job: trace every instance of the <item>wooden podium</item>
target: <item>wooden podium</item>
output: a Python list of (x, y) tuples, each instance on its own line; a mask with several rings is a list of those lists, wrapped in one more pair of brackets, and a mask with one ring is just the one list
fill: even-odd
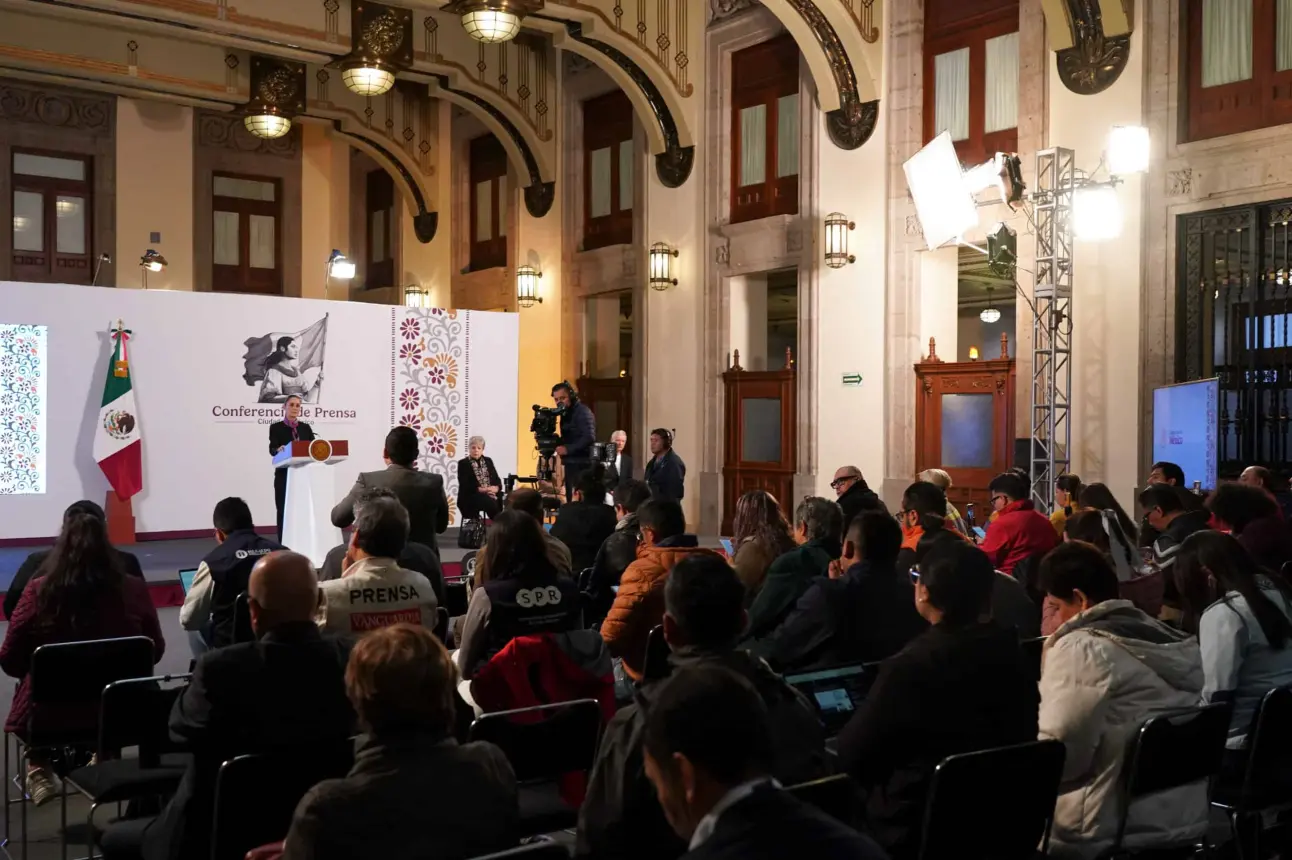
[(272, 458), (273, 467), (288, 469), (286, 496), (284, 506), (282, 543), (287, 547), (308, 557), (316, 568), (321, 568), (328, 552), (341, 542), (341, 531), (331, 524), (330, 512), (338, 499), (331, 465), (348, 458), (348, 441), (316, 439), (311, 441), (294, 441)]

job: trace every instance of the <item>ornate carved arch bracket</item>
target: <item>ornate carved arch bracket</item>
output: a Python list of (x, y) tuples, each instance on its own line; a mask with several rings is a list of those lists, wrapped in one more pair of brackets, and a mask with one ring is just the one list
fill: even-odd
[(555, 199), (555, 183), (542, 181), (537, 160), (524, 137), (515, 125), (504, 113), (491, 103), (469, 92), (453, 88), (447, 76), (435, 75), (439, 88), (468, 101), (486, 113), (502, 127), (520, 152), (523, 159), (529, 180), (523, 195), (527, 211), (535, 218), (542, 218), (550, 211)]
[(395, 178), (410, 196), (416, 209), (416, 213), (413, 217), (414, 232), (420, 243), (429, 244), (435, 237), (438, 226), (438, 212), (428, 210), (426, 198), (412, 176), (400, 161), (384, 146), (368, 137), (364, 137), (345, 131), (340, 120), (333, 120), (333, 128), (336, 133), (353, 142), (359, 149), (366, 149), (376, 153), (386, 162), (386, 167), (395, 171)]
[(858, 149), (870, 139), (877, 125), (879, 100), (861, 102), (855, 69), (837, 32), (813, 0), (786, 0), (812, 31), (829, 64), (840, 98), (840, 108), (827, 114), (827, 131), (832, 142), (841, 149), (850, 150)]
[(1128, 0), (1047, 0), (1044, 7), (1060, 80), (1071, 91), (1080, 95), (1093, 95), (1108, 89), (1120, 76), (1128, 63), (1130, 52), (1130, 34), (1133, 18)]
[(605, 42), (584, 36), (581, 23), (563, 21), (565, 28), (570, 37), (602, 54), (617, 65), (627, 75), (643, 94), (659, 127), (665, 143), (665, 151), (655, 156), (657, 175), (663, 185), (670, 188), (677, 188), (684, 184), (690, 175), (694, 164), (694, 146), (681, 146), (677, 123), (657, 86), (638, 64), (623, 52)]

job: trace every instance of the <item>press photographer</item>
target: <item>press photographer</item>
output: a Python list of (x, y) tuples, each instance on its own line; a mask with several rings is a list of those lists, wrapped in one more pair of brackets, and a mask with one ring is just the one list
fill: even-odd
[(565, 380), (552, 387), (551, 392), (558, 411), (560, 423), (559, 445), (554, 452), (561, 457), (564, 467), (565, 500), (573, 500), (573, 490), (581, 474), (591, 466), (592, 450), (596, 435), (595, 418), (591, 410), (579, 400), (576, 390)]

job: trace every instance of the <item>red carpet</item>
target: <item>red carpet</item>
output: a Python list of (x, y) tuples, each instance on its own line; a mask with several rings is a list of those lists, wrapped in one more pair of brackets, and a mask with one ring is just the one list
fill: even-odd
[[(148, 584), (149, 591), (155, 607), (160, 608), (183, 606), (185, 596), (182, 587), (178, 581), (170, 582), (152, 582)], [(457, 562), (448, 562), (443, 564), (443, 572), (446, 579), (455, 579), (462, 576), (461, 564)], [(0, 609), (0, 619), (7, 620), (7, 616)]]

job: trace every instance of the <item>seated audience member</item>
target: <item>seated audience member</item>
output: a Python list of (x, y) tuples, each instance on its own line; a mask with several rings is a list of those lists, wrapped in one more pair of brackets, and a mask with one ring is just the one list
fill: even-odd
[(1292, 490), (1290, 490), (1286, 474), (1277, 475), (1269, 469), (1261, 466), (1248, 466), (1240, 475), (1239, 482), (1247, 485), (1259, 487), (1269, 494), (1278, 504), (1281, 515), (1286, 519), (1292, 519)]
[[(427, 546), (409, 540), (396, 560), (399, 567), (422, 574), (428, 579), (436, 596), (438, 605), (444, 605), (445, 597), (445, 580), (441, 561)], [(346, 558), (350, 548), (348, 542), (338, 545), (327, 552), (323, 566), (319, 572), (320, 583), (340, 579), (347, 565)], [(389, 492), (382, 490), (374, 492)]]
[(796, 547), (791, 527), (775, 498), (764, 490), (752, 490), (745, 493), (738, 499), (733, 520), (733, 533), (732, 544), (735, 550), (732, 565), (746, 590), (747, 602), (751, 602), (761, 589), (769, 569), (775, 560)]
[(576, 574), (594, 566), (596, 555), (603, 542), (613, 533), (617, 524), (614, 508), (605, 503), (604, 470), (598, 464), (582, 472), (575, 485), (574, 500), (563, 505), (559, 510), (550, 532), (553, 538), (562, 541), (570, 551), (573, 570)]
[[(1179, 465), (1164, 460), (1153, 464), (1145, 483), (1146, 488), (1154, 485), (1161, 484), (1176, 487), (1182, 490), (1186, 488), (1185, 474)], [(1160, 531), (1151, 524), (1146, 514), (1138, 529), (1139, 535), (1139, 546), (1151, 548), (1160, 535)]]
[(778, 860), (795, 857), (823, 860), (887, 860), (873, 841), (785, 791), (773, 777), (771, 762), (775, 745), (767, 709), (747, 681), (722, 668), (707, 667), (683, 670), (663, 686), (647, 718), (643, 734), (645, 772), (656, 791), (658, 801), (675, 833), (687, 846), (686, 860)]
[[(10, 583), (4, 598), (3, 607), (5, 618), (12, 618), (20, 598), (28, 583), (40, 568), (52, 550), (39, 550), (29, 554), (19, 567)], [(84, 513), (94, 516), (106, 525), (106, 515), (100, 505), (88, 500), (75, 502), (64, 511), (64, 528), (68, 518), (77, 513)], [(118, 559), (120, 567), (125, 574), (144, 579), (139, 559), (132, 553), (119, 550), (114, 547), (113, 552)]]
[(503, 485), (491, 458), (484, 456), (486, 442), (482, 436), (471, 436), (468, 445), (468, 456), (458, 462), (459, 489), (457, 498), (460, 512), (464, 518), (494, 518), (500, 513), (503, 490)]
[(1277, 502), (1263, 489), (1238, 483), (1227, 482), (1220, 485), (1206, 501), (1206, 506), (1219, 527), (1233, 535), (1259, 566), (1278, 572), (1286, 562), (1292, 561), (1292, 534)]
[(601, 627), (601, 634), (612, 655), (620, 659), (625, 673), (634, 680), (642, 679), (649, 630), (661, 623), (665, 612), (664, 589), (670, 572), (681, 560), (694, 556), (712, 556), (724, 560), (720, 553), (699, 546), (696, 536), (686, 533), (685, 519), (680, 502), (665, 499), (653, 499), (639, 507), (638, 518), (643, 540), (637, 551), (637, 557), (624, 572), (619, 588), (609, 612)]
[(896, 562), (902, 539), (901, 529), (890, 515), (870, 512), (853, 519), (845, 537), (841, 559), (831, 566), (829, 577), (817, 579), (800, 599), (787, 620), (755, 645), (752, 652), (767, 659), (773, 667), (785, 672), (882, 660), (894, 654), (928, 627), (914, 607), (912, 583), (906, 571), (897, 572)]
[(826, 576), (832, 561), (840, 558), (842, 535), (842, 512), (837, 503), (818, 497), (808, 497), (796, 508), (794, 538), (798, 546), (777, 558), (770, 567), (763, 585), (750, 604), (747, 636), (753, 640), (768, 635), (785, 620), (797, 602), (816, 578)]
[(456, 669), (444, 646), (426, 628), (402, 623), (370, 633), (355, 645), (345, 672), (345, 688), (364, 734), (347, 777), (320, 782), (299, 802), (286, 840), (283, 860), (352, 860), (363, 856), (391, 860), (460, 860), (501, 851), (516, 845), (519, 812), (516, 779), (504, 752), (489, 743), (458, 744), (454, 737), (456, 714)]
[(613, 492), (617, 522), (615, 530), (603, 543), (596, 555), (588, 590), (590, 616), (585, 619), (590, 627), (597, 627), (608, 612), (615, 595), (614, 589), (619, 585), (623, 572), (635, 560), (641, 534), (637, 513), (640, 506), (650, 499), (650, 489), (644, 482), (625, 477)]
[(1078, 501), (1079, 506), (1082, 511), (1111, 511), (1115, 516), (1123, 535), (1130, 540), (1132, 547), (1136, 546), (1136, 542), (1138, 535), (1134, 521), (1126, 512), (1106, 485), (1102, 483), (1098, 482), (1081, 486)]
[[(1129, 600), (1151, 617), (1156, 617), (1161, 610), (1164, 587), (1162, 574), (1159, 570), (1140, 576), (1138, 555), (1133, 547), (1135, 542), (1123, 532), (1121, 524), (1112, 510), (1083, 510), (1067, 520), (1064, 536), (1064, 543), (1078, 541), (1093, 545), (1106, 557), (1116, 573), (1119, 583), (1119, 593), (1122, 599)], [(1060, 624), (1056, 605), (1051, 601), (1044, 601), (1042, 635), (1051, 635)]]
[(237, 596), (246, 591), (251, 569), (261, 556), (284, 549), (278, 542), (256, 534), (250, 508), (242, 498), (228, 497), (217, 503), (213, 515), (217, 547), (207, 554), (200, 563), (180, 611), (180, 624), (189, 635), (190, 645), (195, 656), (211, 648), (223, 647), (234, 642), (234, 624)]
[(1150, 485), (1139, 493), (1139, 503), (1145, 511), (1146, 524), (1157, 536), (1152, 545), (1154, 561), (1166, 576), (1168, 596), (1175, 594), (1170, 570), (1180, 546), (1187, 537), (1196, 532), (1208, 529), (1209, 512), (1205, 510), (1188, 510), (1186, 506), (1188, 491), (1167, 484), (1157, 483)]
[(917, 855), (926, 799), (935, 767), (949, 755), (1030, 741), (1036, 738), (1038, 697), (1033, 668), (1028, 668), (1016, 631), (990, 619), (993, 588), (998, 576), (985, 555), (964, 540), (933, 546), (920, 562), (915, 591), (915, 607), (932, 626), (883, 664), (868, 697), (837, 739), (841, 764), (868, 793), (867, 816), (870, 831), (895, 860), (907, 860)]
[(531, 517), (519, 511), (503, 511), (489, 527), (488, 542), (491, 549), (490, 578), (472, 593), (460, 640), (457, 662), (467, 680), (515, 637), (577, 629), (580, 609), (577, 587), (573, 580), (559, 573), (546, 555), (541, 529)]
[(405, 509), (409, 523), (408, 539), (427, 546), (439, 557), (437, 536), (446, 531), (448, 524), (448, 504), (442, 476), (417, 470), (419, 447), (416, 431), (404, 425), (391, 429), (384, 440), (383, 458), (388, 467), (380, 471), (361, 473), (347, 496), (332, 509), (331, 518), (333, 525), (339, 528), (349, 527), (357, 518), (355, 507), (359, 500), (373, 489), (391, 490)]
[(1079, 476), (1071, 474), (1062, 474), (1055, 482), (1055, 508), (1050, 516), (1050, 520), (1058, 535), (1062, 537), (1066, 519), (1082, 509), (1083, 505), (1080, 501), (1079, 497), (1082, 486)]
[(408, 513), (391, 491), (382, 489), (368, 492), (355, 503), (355, 526), (351, 536), (342, 579), (320, 583), (322, 609), (320, 625), (334, 634), (361, 633), (400, 622), (416, 623), (433, 630), (437, 622), (437, 597), (429, 580), (421, 574), (400, 567), (396, 560), (404, 550), (408, 533)]
[(1016, 565), (1035, 556), (1042, 555), (1055, 547), (1060, 541), (1054, 527), (1043, 515), (1036, 511), (1030, 497), (1030, 488), (1027, 481), (1009, 473), (1003, 473), (992, 480), (989, 485), (993, 509), (998, 515), (986, 531), (986, 536), (980, 546), (998, 570), (1011, 575)]
[[(704, 667), (721, 667), (744, 679), (752, 687), (761, 706), (772, 715), (772, 744), (768, 773), (788, 785), (827, 775), (830, 771), (820, 724), (810, 704), (763, 662), (734, 647), (745, 625), (744, 590), (732, 569), (719, 557), (704, 555), (683, 559), (673, 570), (665, 587), (664, 637), (673, 651), (669, 661), (676, 673)], [(606, 729), (579, 819), (578, 854), (586, 856), (669, 860), (683, 854), (685, 847), (668, 828), (642, 769), (642, 732), (664, 682), (652, 682), (638, 690), (633, 703), (620, 710)]]
[[(900, 575), (908, 573), (934, 548), (968, 543), (967, 539), (952, 529), (948, 529), (942, 513), (945, 509), (946, 499), (942, 490), (929, 482), (916, 482), (908, 487), (903, 496), (901, 512), (899, 518), (903, 534), (902, 548), (897, 559), (897, 569)], [(993, 584), (991, 613), (994, 619), (1009, 627), (1015, 628), (1021, 638), (1034, 638), (1040, 635), (1040, 611), (1023, 586), (1013, 577), (998, 571)]]
[[(571, 551), (562, 541), (554, 537), (543, 527), (544, 519), (543, 496), (539, 491), (531, 488), (521, 488), (513, 491), (506, 499), (506, 508), (522, 512), (530, 516), (540, 526), (548, 559), (561, 576), (574, 577), (576, 572), (573, 568)], [(490, 564), (488, 560), (488, 534), (484, 546), (477, 552), (474, 585), (478, 587), (490, 578)]]
[(842, 510), (843, 522), (840, 531), (844, 531), (852, 520), (863, 513), (870, 512), (889, 513), (886, 505), (868, 485), (858, 466), (844, 466), (837, 470), (830, 484), (831, 488), (836, 492), (837, 502)]
[[(1062, 740), (1066, 753), (1051, 842), (1051, 854), (1056, 857), (1095, 858), (1111, 845), (1116, 835), (1121, 777), (1128, 742), (1144, 722), (1157, 715), (1198, 705), (1204, 687), (1198, 642), (1192, 637), (1153, 619), (1118, 597), (1118, 578), (1103, 554), (1089, 544), (1069, 543), (1054, 550), (1041, 563), (1040, 580), (1049, 600), (1057, 604), (1062, 624), (1046, 642), (1041, 682), (1040, 737)], [(1205, 782), (1148, 796), (1132, 805), (1125, 840), (1126, 847), (1140, 847), (1202, 835), (1207, 827), (1207, 787)]]
[(221, 763), (242, 754), (308, 749), (322, 744), (343, 742), (355, 732), (355, 715), (345, 693), (344, 673), (349, 651), (348, 639), (324, 637), (313, 620), (319, 597), (317, 578), (308, 557), (284, 550), (261, 558), (253, 569), (248, 588), (251, 623), (258, 641), (235, 644), (198, 657), (190, 684), (176, 702), (170, 718), (170, 738), (190, 750), (195, 757), (173, 797), (158, 818), (124, 820), (110, 826), (101, 840), (105, 860), (123, 858), (199, 858), (209, 856), (216, 780)]
[(1204, 680), (1203, 698), (1210, 702), (1223, 693), (1231, 694), (1234, 704), (1228, 746), (1235, 751), (1246, 746), (1246, 737), (1262, 696), (1272, 688), (1292, 685), (1292, 590), (1282, 577), (1262, 568), (1236, 538), (1213, 531), (1201, 531), (1187, 538), (1178, 553), (1174, 571), (1183, 611), (1182, 626), (1188, 632), (1198, 634)]
[[(917, 480), (934, 484), (945, 493), (954, 485), (950, 475), (942, 469), (928, 469), (919, 473)], [(956, 531), (967, 538), (973, 539), (973, 534), (968, 524), (953, 503), (948, 498), (945, 517), (948, 523), (953, 526)]]
[[(83, 509), (67, 512), (58, 539), (29, 580), (11, 617), (0, 650), (0, 666), (6, 674), (20, 680), (4, 727), (7, 733), (26, 729), (31, 710), (29, 673), (35, 651), (46, 644), (134, 636), (147, 636), (154, 642), (154, 661), (160, 660), (165, 645), (158, 617), (143, 578), (124, 574), (121, 555), (110, 544), (104, 519), (95, 513)], [(41, 805), (58, 796), (61, 784), (44, 755), (34, 750), (28, 758), (25, 787), (34, 804)], [(97, 703), (85, 711), (67, 711), (56, 716), (70, 728), (95, 726), (98, 718)]]

